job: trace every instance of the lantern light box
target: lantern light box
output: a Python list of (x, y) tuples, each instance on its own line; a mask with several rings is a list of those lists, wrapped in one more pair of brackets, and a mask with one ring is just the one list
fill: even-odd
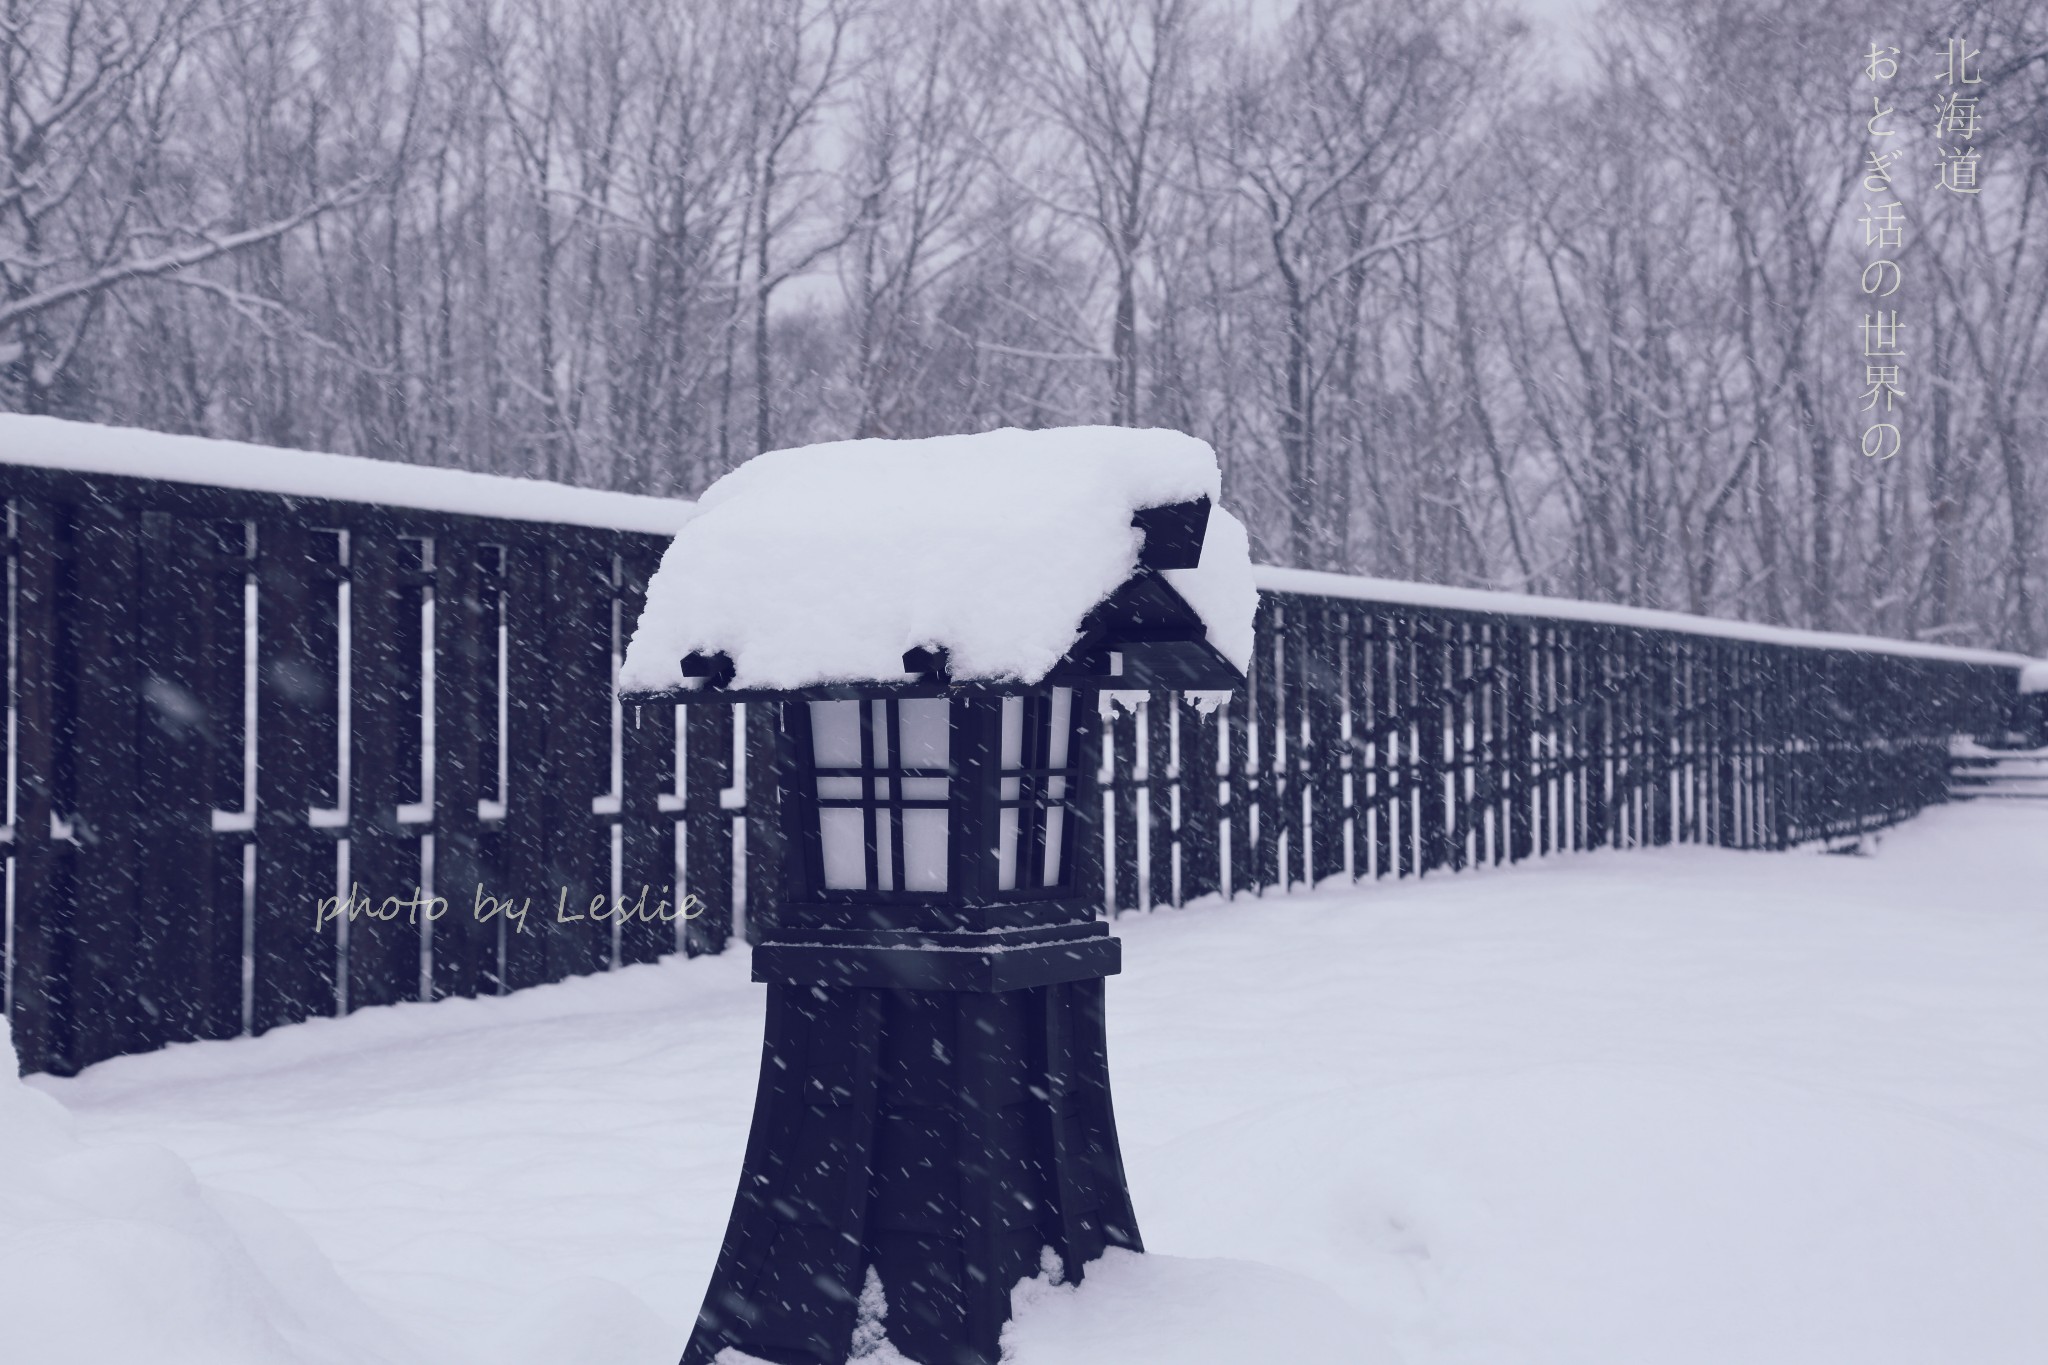
[(1119, 946), (1098, 915), (1101, 887), (1079, 884), (1080, 856), (1095, 823), (1081, 769), (1104, 688), (1229, 692), (1249, 667), (1256, 600), (1244, 528), (1220, 507), (1217, 462), (1206, 443), (1170, 431), (1073, 427), (903, 441), (857, 440), (760, 455), (711, 486), (664, 556), (620, 672), (626, 702), (769, 703), (779, 712), (775, 765), (785, 857), (783, 904), (769, 909), (752, 964), (770, 994), (760, 1083), (738, 1195), (684, 1365), (707, 1365), (728, 1348), (776, 1365), (837, 1365), (847, 1357), (863, 1290), (879, 1283), (891, 1345), (922, 1365), (995, 1362), (1014, 1284), (1040, 1272), (1049, 1250), (1073, 1280), (1110, 1245), (1141, 1249), (1116, 1139), (1104, 1042), (1103, 979), (1120, 970)]

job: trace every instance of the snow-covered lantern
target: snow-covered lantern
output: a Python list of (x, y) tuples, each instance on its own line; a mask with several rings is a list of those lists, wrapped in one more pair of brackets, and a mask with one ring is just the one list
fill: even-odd
[(1217, 464), (1207, 444), (1170, 431), (1070, 427), (921, 440), (843, 442), (761, 455), (711, 486), (663, 559), (621, 671), (625, 700), (775, 703), (786, 891), (753, 955), (754, 978), (770, 990), (760, 1087), (738, 1197), (684, 1365), (707, 1365), (727, 1346), (766, 1361), (843, 1361), (857, 1328), (919, 1362), (995, 1361), (1014, 1284), (1042, 1272), (1049, 1250), (1073, 1279), (1109, 1246), (1140, 1248), (1116, 1139), (1104, 1043), (1103, 980), (1120, 969), (1119, 945), (1096, 914), (1101, 887), (1077, 883), (1077, 852), (1100, 813), (1082, 805), (1083, 760), (1103, 689), (1230, 690), (1244, 681), (1256, 602), (1243, 527), (1220, 508)]

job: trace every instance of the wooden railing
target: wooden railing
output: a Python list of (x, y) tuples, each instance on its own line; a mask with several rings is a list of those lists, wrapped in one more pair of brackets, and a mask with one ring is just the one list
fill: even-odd
[(1945, 798), (1949, 744), (1956, 734), (2002, 731), (2014, 713), (2019, 657), (1777, 630), (1677, 616), (1263, 569), (1255, 664), (1245, 697), (1208, 720), (1184, 700), (1155, 695), (1110, 722), (1112, 848), (1144, 852), (1113, 858), (1112, 905), (1126, 908), (1239, 891), (1454, 870), (1565, 851), (1689, 842), (1752, 850), (1858, 837)]
[[(566, 522), (574, 496), (443, 480), (407, 506), (289, 492), (22, 463), (0, 433), (0, 493), (6, 497), (6, 1003), (23, 1069), (67, 1073), (105, 1058), (404, 1000), (490, 994), (725, 945), (736, 927), (767, 923), (777, 901), (773, 836), (771, 772), (744, 754), (766, 752), (773, 707), (618, 707), (610, 680), (677, 506), (617, 498)], [(1266, 587), (1251, 686), (1213, 716), (1172, 695), (1109, 699), (1083, 874), (1118, 909), (1353, 877), (1417, 875), (1568, 850), (1686, 841), (1756, 849), (1858, 835), (1941, 799), (1949, 738), (2005, 724), (2022, 659), (1264, 570)], [(427, 484), (402, 468), (363, 487), (416, 492)], [(274, 451), (285, 487), (312, 457)], [(446, 510), (476, 488), (492, 516)]]
[[(625, 718), (611, 699), (612, 667), (666, 535), (0, 464), (7, 506), (9, 656), (7, 1006), (23, 1068), (59, 1072), (180, 1040), (226, 1037), (394, 1000), (495, 993), (681, 952), (719, 951), (730, 929), (734, 750), (729, 716), (693, 715), (683, 759), (672, 710)], [(592, 899), (650, 888), (644, 911), (593, 920)], [(710, 906), (681, 919), (683, 865)]]

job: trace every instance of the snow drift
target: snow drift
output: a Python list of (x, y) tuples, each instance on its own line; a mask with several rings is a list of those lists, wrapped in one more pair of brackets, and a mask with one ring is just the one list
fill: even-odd
[(27, 1365), (107, 1365), (145, 1360), (155, 1365), (404, 1365), (418, 1359), (393, 1331), (373, 1317), (301, 1230), (261, 1201), (201, 1186), (183, 1159), (159, 1145), (82, 1142), (62, 1104), (24, 1085), (15, 1073), (11, 1038), (0, 1018), (0, 1049), (6, 1064), (0, 1083), (0, 1324), (0, 1360)]

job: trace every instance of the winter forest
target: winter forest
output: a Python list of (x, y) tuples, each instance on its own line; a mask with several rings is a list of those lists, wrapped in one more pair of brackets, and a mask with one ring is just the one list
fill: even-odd
[[(411, 0), (0, 0), (0, 408), (687, 496), (756, 451), (818, 440), (1102, 422), (1179, 427), (1213, 443), (1263, 561), (2032, 651), (2043, 647), (2043, 335), (2048, 269), (2048, 3), (1869, 5), (1837, 0), (1612, 0), (1564, 36), (1489, 0)], [(1970, 61), (1972, 184), (1946, 186), (1943, 57), (1958, 36)], [(1897, 312), (1897, 384), (1873, 389), (1861, 325), (1874, 307)], [(1894, 403), (1898, 453), (1868, 459), (1862, 441), (1878, 397)], [(1863, 285), (1879, 255), (1898, 266), (1881, 303)], [(1888, 203), (1899, 243), (1880, 250), (1872, 218)], [(1899, 50), (1895, 76), (1871, 76), (1871, 47)]]

